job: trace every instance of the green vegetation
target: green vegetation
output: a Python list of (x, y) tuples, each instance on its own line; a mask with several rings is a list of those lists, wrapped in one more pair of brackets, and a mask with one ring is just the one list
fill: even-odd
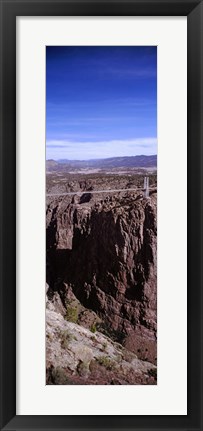
[(90, 330), (93, 334), (94, 333), (97, 331), (97, 326), (95, 322), (91, 325)]
[(70, 334), (68, 330), (64, 330), (66, 331), (61, 331), (60, 334), (61, 340), (61, 344), (62, 348), (66, 349), (67, 348), (69, 347), (69, 343), (73, 338), (72, 334)]
[(68, 306), (66, 311), (65, 320), (75, 323), (77, 323), (78, 319), (78, 311), (77, 307)]
[(66, 373), (65, 369), (58, 367), (57, 367), (50, 370), (50, 374), (49, 379), (51, 384), (58, 385), (67, 385), (72, 384), (70, 380), (69, 379), (68, 375)]
[(108, 370), (113, 370), (115, 367), (115, 362), (111, 360), (111, 359), (106, 356), (101, 356), (97, 358), (98, 363), (103, 366)]
[(80, 361), (77, 367), (77, 370), (80, 376), (82, 377), (86, 377), (89, 373), (89, 363), (81, 361)]

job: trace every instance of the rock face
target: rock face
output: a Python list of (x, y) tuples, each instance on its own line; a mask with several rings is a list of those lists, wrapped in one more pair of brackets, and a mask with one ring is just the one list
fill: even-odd
[(52, 292), (58, 292), (64, 305), (70, 290), (83, 306), (94, 311), (102, 320), (107, 327), (113, 329), (117, 335), (124, 334), (122, 341), (127, 348), (137, 354), (140, 359), (148, 360), (156, 364), (156, 288), (157, 284), (156, 261), (156, 194), (152, 194), (150, 199), (146, 200), (132, 192), (130, 193), (117, 193), (112, 197), (94, 196), (86, 196), (82, 199), (78, 197), (50, 198), (47, 207), (47, 281)]
[(121, 345), (112, 341), (109, 338), (98, 332), (93, 333), (87, 329), (72, 322), (65, 321), (61, 314), (57, 312), (53, 304), (48, 301), (46, 315), (46, 352), (47, 374), (47, 384), (52, 385), (83, 384), (81, 385), (94, 384), (100, 385), (107, 384), (119, 385), (124, 384), (156, 384), (156, 367), (152, 364), (148, 362), (139, 360), (136, 355), (128, 351)]

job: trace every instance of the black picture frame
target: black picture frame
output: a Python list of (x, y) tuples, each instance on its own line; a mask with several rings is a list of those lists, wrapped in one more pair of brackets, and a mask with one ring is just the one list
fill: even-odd
[[(202, 388), (202, 355), (203, 341), (201, 337), (203, 326), (202, 318), (203, 314), (202, 299), (202, 259), (203, 235), (202, 231), (203, 201), (203, 76), (203, 1), (195, 0), (153, 0), (108, 1), (29, 0), (0, 0), (1, 12), (1, 51), (0, 55), (1, 71), (1, 125), (0, 129), (1, 137), (1, 170), (0, 194), (1, 200), (0, 239), (0, 263), (1, 285), (0, 291), (1, 321), (1, 361), (0, 365), (1, 373), (1, 393), (0, 413), (2, 430), (92, 430), (150, 430), (155, 429), (168, 430), (203, 430), (202, 415), (203, 411)], [(43, 416), (16, 416), (16, 229), (16, 16), (65, 16), (67, 15), (112, 16), (187, 16), (188, 28), (188, 36), (187, 40), (188, 48), (188, 125), (187, 129), (188, 141), (188, 232), (188, 369), (188, 412), (187, 416)]]

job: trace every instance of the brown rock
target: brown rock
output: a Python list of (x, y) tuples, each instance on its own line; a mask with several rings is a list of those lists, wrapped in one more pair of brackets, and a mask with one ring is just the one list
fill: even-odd
[(74, 294), (83, 306), (96, 312), (106, 325), (119, 334), (124, 334), (126, 338), (125, 342), (129, 349), (136, 352), (140, 349), (142, 359), (146, 355), (152, 362), (156, 362), (156, 287), (157, 283), (156, 266), (156, 195), (152, 196), (150, 200), (141, 200), (132, 195), (125, 195), (118, 194), (108, 199), (98, 202), (92, 201), (81, 203), (74, 203), (68, 198), (61, 201), (54, 199), (49, 203), (47, 211), (47, 251), (48, 265), (47, 276), (51, 289), (58, 291), (63, 300), (71, 289)]

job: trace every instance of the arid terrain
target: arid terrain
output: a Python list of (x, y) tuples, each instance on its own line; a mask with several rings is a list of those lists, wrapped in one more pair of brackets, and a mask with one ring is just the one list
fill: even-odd
[[(52, 161), (47, 162), (46, 232), (47, 258), (46, 311), (46, 340), (47, 384), (74, 384), (79, 385), (100, 384), (157, 384), (157, 378), (157, 240), (157, 187), (156, 164), (151, 158), (142, 166), (133, 166), (133, 161), (120, 162), (108, 161), (104, 165), (90, 164), (59, 163)], [(149, 178), (149, 196), (145, 196), (144, 177)]]

